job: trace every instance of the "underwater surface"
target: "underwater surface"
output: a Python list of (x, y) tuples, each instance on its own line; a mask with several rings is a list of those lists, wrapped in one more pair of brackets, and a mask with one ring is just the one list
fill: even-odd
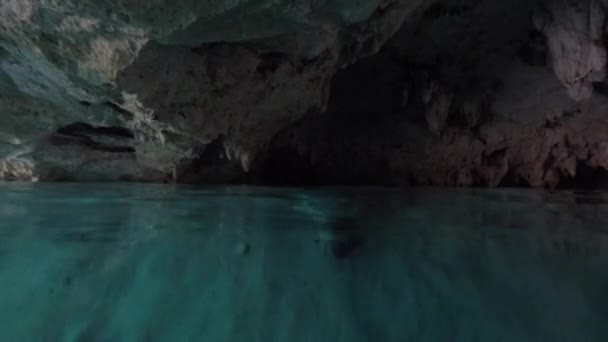
[(114, 184), (0, 184), (0, 341), (332, 341), (608, 341), (608, 193), (544, 192), (532, 190), (410, 189), (283, 189), (240, 187), (198, 188), (164, 185)]

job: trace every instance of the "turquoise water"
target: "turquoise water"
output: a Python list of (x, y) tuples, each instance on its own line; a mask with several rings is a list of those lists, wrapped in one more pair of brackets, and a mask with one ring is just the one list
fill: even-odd
[(529, 190), (439, 190), (323, 189), (307, 190), (234, 187), (198, 188), (152, 185), (0, 184), (0, 341), (353, 341), (607, 341), (608, 333), (608, 195), (600, 193), (546, 193)]

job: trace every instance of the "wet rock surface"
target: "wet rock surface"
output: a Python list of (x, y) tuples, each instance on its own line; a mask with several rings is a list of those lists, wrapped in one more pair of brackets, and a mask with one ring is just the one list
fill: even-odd
[[(608, 102), (603, 89), (605, 62), (603, 37), (605, 33), (602, 2), (587, 2), (573, 5), (562, 2), (534, 2), (444, 1), (429, 7), (419, 19), (407, 22), (397, 35), (387, 43), (380, 53), (340, 72), (334, 79), (327, 113), (323, 116), (305, 119), (278, 135), (273, 142), (271, 157), (260, 165), (268, 181), (291, 184), (364, 183), (389, 185), (584, 187), (588, 184), (605, 185), (603, 170), (608, 169)], [(545, 18), (541, 25), (538, 18)]]
[[(183, 166), (196, 159), (206, 146), (222, 135), (227, 158), (247, 171), (251, 162), (275, 133), (309, 113), (324, 108), (327, 96), (329, 81), (335, 71), (365, 55), (373, 54), (399, 27), (404, 18), (422, 4), (422, 0), (290, 1), (244, 0), (240, 1), (152, 1), (142, 4), (138, 1), (99, 1), (3, 0), (0, 5), (0, 107), (3, 111), (0, 121), (0, 178), (29, 180), (88, 179), (109, 180), (126, 179), (179, 181)], [(116, 127), (133, 132), (133, 141), (119, 149), (103, 148), (82, 137), (57, 137), (57, 130), (77, 123), (98, 127)]]
[(0, 180), (123, 180), (200, 183), (422, 185), (571, 187), (605, 184), (603, 170), (608, 170), (608, 88), (605, 83), (606, 55), (606, 3), (602, 0), (581, 2), (557, 1), (424, 0), (292, 1), (178, 1), (167, 5), (164, 1), (99, 1), (1, 0), (0, 15)]

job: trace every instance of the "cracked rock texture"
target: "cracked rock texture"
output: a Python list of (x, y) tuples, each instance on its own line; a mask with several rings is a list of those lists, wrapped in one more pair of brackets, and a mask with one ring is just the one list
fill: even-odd
[(601, 1), (503, 1), (439, 1), (428, 7), (422, 15), (406, 23), (378, 54), (340, 72), (334, 79), (327, 114), (306, 118), (276, 136), (267, 159), (259, 166), (266, 181), (301, 184), (349, 184), (475, 186), (597, 187), (608, 186), (608, 94), (605, 82), (606, 56), (606, 3)]
[[(336, 70), (378, 50), (383, 42), (396, 32), (404, 19), (421, 4), (422, 0), (322, 0), (250, 0), (220, 1), (180, 0), (176, 1), (90, 0), (0, 0), (0, 178), (31, 180), (136, 180), (153, 181), (174, 180), (218, 140), (225, 157), (245, 171), (275, 133), (309, 113), (325, 108), (331, 76)], [(211, 170), (216, 163), (204, 167)], [(127, 130), (129, 134), (115, 134)]]
[(126, 180), (163, 182), (223, 182), (321, 184), (456, 185), (600, 186), (608, 176), (608, 100), (606, 36), (607, 1), (477, 0), (180, 0), (169, 2), (162, 0), (0, 0), (0, 179), (68, 181)]

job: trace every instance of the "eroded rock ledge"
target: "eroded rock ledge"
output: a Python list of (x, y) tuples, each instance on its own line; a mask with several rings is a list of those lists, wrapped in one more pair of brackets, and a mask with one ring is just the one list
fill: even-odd
[(491, 186), (504, 185), (557, 186), (601, 182), (608, 167), (608, 88), (606, 84), (606, 3), (602, 1), (457, 0), (193, 1), (106, 1), (0, 0), (0, 180), (126, 180), (164, 182), (224, 182), (314, 184), (457, 185)]

